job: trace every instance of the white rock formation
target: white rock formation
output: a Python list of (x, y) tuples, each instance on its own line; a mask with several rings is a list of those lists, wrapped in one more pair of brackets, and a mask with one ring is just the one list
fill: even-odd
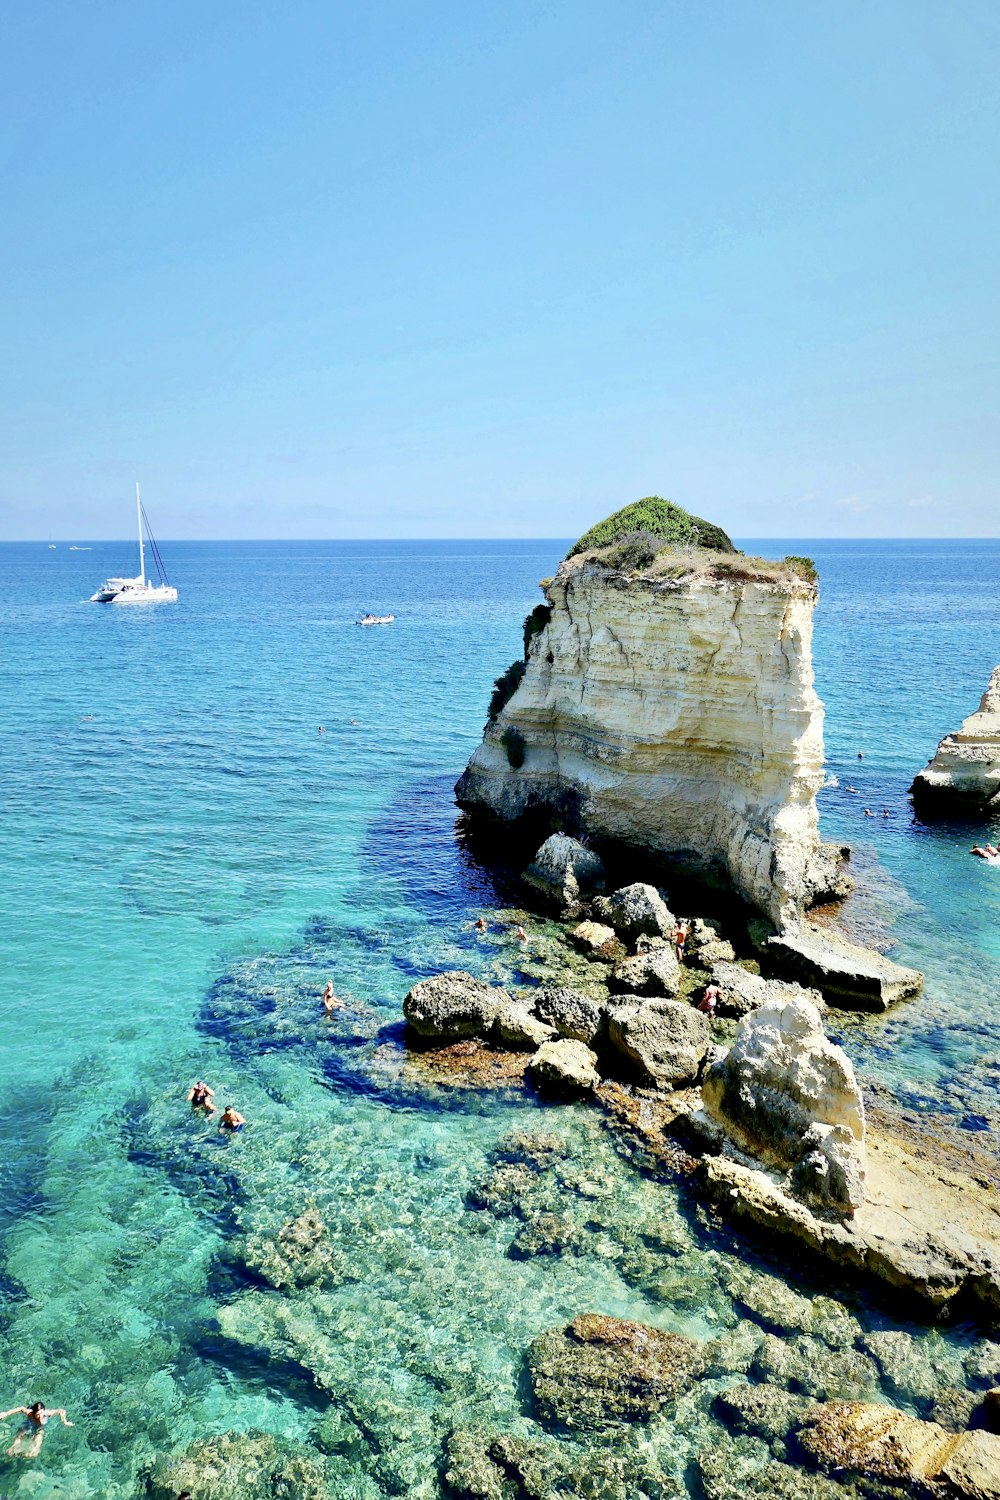
[(977, 712), (965, 719), (960, 730), (942, 739), (932, 760), (915, 778), (911, 790), (917, 811), (948, 813), (964, 810), (974, 812), (990, 809), (1000, 810), (1000, 665), (993, 671)]
[[(546, 590), (552, 618), (532, 640), (524, 679), (473, 756), (456, 790), (460, 804), (509, 820), (545, 808), (557, 813), (567, 827), (585, 828), (595, 837), (683, 856), (692, 863), (722, 870), (742, 894), (780, 925), (793, 924), (831, 868), (820, 852), (815, 796), (823, 777), (822, 706), (813, 686), (811, 640), (816, 587), (788, 570), (749, 579), (693, 565), (680, 577), (624, 574), (579, 555), (562, 563)], [(524, 738), (524, 762), (513, 766), (502, 739), (513, 730)]]
[(803, 1197), (849, 1215), (861, 1206), (866, 1165), (864, 1105), (851, 1063), (844, 1052), (826, 1037), (819, 1011), (805, 999), (769, 1003), (753, 1011), (742, 1021), (734, 1045), (723, 1059), (710, 1067), (702, 1089), (705, 1109), (724, 1129), (736, 1146), (762, 1162), (790, 1173), (789, 1186)]

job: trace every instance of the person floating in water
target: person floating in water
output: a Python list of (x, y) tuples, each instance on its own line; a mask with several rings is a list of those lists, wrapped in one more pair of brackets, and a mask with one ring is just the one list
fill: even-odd
[(232, 1133), (240, 1132), (246, 1126), (246, 1120), (233, 1106), (227, 1105), (223, 1111), (220, 1121), (219, 1130)]
[(480, 915), (477, 919), (474, 925), (476, 932), (485, 932), (487, 929), (487, 924), (483, 916)]
[(58, 1416), (64, 1426), (70, 1427), (74, 1425), (67, 1417), (65, 1410), (61, 1408), (47, 1409), (41, 1401), (36, 1401), (29, 1407), (14, 1407), (0, 1414), (0, 1421), (17, 1414), (23, 1415), (25, 1419), (18, 1429), (11, 1446), (6, 1450), (8, 1456), (12, 1457), (35, 1458), (40, 1451), (45, 1433), (45, 1426), (51, 1417)]
[(524, 927), (518, 924), (515, 934), (517, 941), (526, 947), (528, 943), (528, 935)]
[(188, 1093), (187, 1098), (190, 1102), (193, 1110), (200, 1110), (210, 1115), (215, 1112), (214, 1097), (214, 1091), (202, 1081), (198, 1079)]
[(325, 734), (325, 729), (323, 725), (318, 725), (318, 734)]
[(323, 1008), (327, 1015), (331, 1014), (337, 1009), (344, 1007), (344, 1002), (335, 993), (333, 988), (332, 981), (327, 981), (322, 997)]
[(875, 816), (870, 808), (866, 808), (864, 811), (864, 816), (869, 817)]

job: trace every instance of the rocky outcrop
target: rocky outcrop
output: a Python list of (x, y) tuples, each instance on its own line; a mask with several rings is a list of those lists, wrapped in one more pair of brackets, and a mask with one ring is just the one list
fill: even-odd
[(645, 1084), (657, 1088), (673, 1089), (691, 1083), (696, 1079), (709, 1047), (710, 1029), (707, 1017), (686, 1004), (670, 1000), (646, 1001), (628, 998), (609, 1007), (609, 1036), (612, 1044)]
[(766, 979), (733, 962), (718, 962), (711, 970), (711, 983), (718, 988), (717, 1009), (719, 1014), (741, 1018), (765, 1004), (772, 1003), (785, 1004), (793, 1000), (805, 1000), (814, 1005), (821, 1014), (826, 1008), (821, 992), (815, 989), (807, 989), (793, 982)]
[(403, 1002), (403, 1013), (410, 1026), (418, 1036), (428, 1041), (448, 1041), (483, 1035), (490, 1030), (502, 1005), (510, 999), (506, 991), (492, 988), (466, 971), (459, 970), (443, 973), (419, 982), (406, 995)]
[(571, 939), (589, 958), (599, 962), (614, 962), (625, 955), (625, 948), (612, 927), (592, 920), (584, 920), (570, 934)]
[(672, 947), (664, 944), (619, 961), (615, 966), (609, 979), (609, 987), (617, 992), (667, 998), (677, 994), (681, 980), (681, 968)]
[(638, 882), (612, 892), (610, 896), (597, 899), (594, 903), (595, 915), (612, 927), (626, 943), (633, 943), (641, 936), (666, 938), (673, 931), (674, 919), (661, 895), (653, 886)]
[(746, 899), (782, 925), (794, 923), (803, 907), (831, 886), (830, 861), (821, 853), (815, 797), (823, 778), (822, 706), (814, 690), (810, 648), (816, 586), (793, 567), (675, 554), (637, 572), (617, 567), (614, 555), (584, 553), (565, 560), (545, 590), (552, 615), (530, 642), (526, 669), (518, 687), (491, 724), (455, 790), (461, 806), (507, 821), (541, 814), (602, 840), (668, 854), (732, 883)]
[(563, 834), (552, 834), (539, 849), (521, 878), (559, 912), (569, 914), (579, 911), (581, 898), (604, 888), (604, 867), (599, 857), (577, 840)]
[(915, 809), (923, 816), (977, 815), (987, 811), (1000, 811), (1000, 665), (993, 671), (977, 712), (966, 718), (959, 731), (947, 735), (942, 739), (932, 760), (914, 779), (911, 789)]
[(787, 1172), (789, 1187), (806, 1200), (850, 1215), (863, 1203), (866, 1160), (864, 1107), (851, 1063), (844, 1052), (826, 1038), (818, 1010), (803, 999), (785, 1003), (769, 1003), (751, 1012), (742, 1022), (734, 1045), (724, 1058), (710, 1067), (702, 1091), (706, 1110), (738, 1146), (759, 1161)]
[(543, 1043), (531, 1060), (528, 1068), (537, 1085), (543, 1090), (559, 1094), (587, 1093), (600, 1082), (596, 1068), (597, 1058), (594, 1052), (581, 1041), (564, 1038)]
[(620, 1423), (647, 1421), (694, 1379), (703, 1365), (702, 1347), (692, 1338), (642, 1324), (590, 1313), (579, 1316), (564, 1328), (550, 1330), (534, 1340), (529, 1351), (528, 1362), (535, 1403), (540, 1419), (549, 1424), (579, 1430), (596, 1429)]
[(751, 922), (750, 933), (764, 963), (789, 977), (820, 989), (830, 1004), (840, 1008), (880, 1012), (901, 1000), (919, 993), (923, 985), (923, 973), (896, 964), (879, 953), (859, 946), (831, 929), (804, 922), (793, 931), (775, 932), (765, 922)]
[(552, 1027), (560, 1036), (581, 1041), (589, 1046), (601, 1035), (605, 1024), (604, 1008), (594, 999), (568, 987), (542, 987), (532, 996), (534, 1012), (542, 1022)]
[(953, 1435), (933, 1422), (922, 1421), (892, 1407), (849, 1402), (822, 1406), (809, 1413), (799, 1432), (799, 1440), (809, 1457), (827, 1472), (851, 1473), (908, 1487), (937, 1482), (937, 1493), (970, 1500), (993, 1500), (1000, 1495), (1000, 1436), (978, 1430)]
[(175, 1500), (183, 1491), (198, 1495), (199, 1500), (284, 1500), (293, 1495), (299, 1500), (324, 1500), (329, 1494), (323, 1467), (313, 1455), (295, 1451), (269, 1434), (251, 1429), (244, 1431), (227, 1432), (195, 1440), (182, 1455), (161, 1459), (147, 1479), (146, 1492), (151, 1500)]

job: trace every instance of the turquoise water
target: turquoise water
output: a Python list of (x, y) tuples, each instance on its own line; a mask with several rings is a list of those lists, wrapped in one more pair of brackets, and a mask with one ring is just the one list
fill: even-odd
[[(511, 1096), (432, 1096), (399, 1071), (398, 1002), (416, 976), (459, 964), (503, 976), (518, 957), (505, 939), (477, 945), (470, 920), (507, 899), (454, 843), (451, 786), (479, 737), (491, 680), (520, 650), (520, 624), (565, 544), (534, 543), (174, 544), (166, 559), (182, 595), (177, 607), (127, 610), (85, 604), (99, 580), (127, 563), (125, 548), (2, 547), (2, 949), (7, 1019), (0, 1098), (0, 1329), (5, 1405), (36, 1397), (68, 1407), (78, 1426), (52, 1431), (37, 1465), (0, 1464), (0, 1493), (37, 1496), (134, 1496), (147, 1466), (204, 1434), (255, 1427), (315, 1451), (320, 1426), (329, 1494), (436, 1494), (442, 1435), (456, 1421), (533, 1432), (519, 1371), (533, 1334), (590, 1307), (705, 1336), (737, 1322), (718, 1245), (668, 1186), (634, 1172), (587, 1110), (530, 1108)], [(904, 790), (941, 735), (972, 710), (996, 660), (1000, 544), (779, 543), (759, 550), (812, 553), (821, 570), (815, 657), (834, 786), (822, 794), (825, 833), (855, 843), (864, 884), (855, 919), (895, 939), (894, 955), (928, 972), (927, 995), (886, 1021), (844, 1023), (840, 1033), (861, 1067), (888, 1081), (906, 1102), (947, 1111), (973, 1131), (994, 1119), (1000, 1036), (1000, 875), (967, 856), (968, 829), (914, 824)], [(500, 1139), (513, 1128), (559, 1130), (574, 1165), (551, 1191), (576, 1238), (572, 1254), (511, 1259), (512, 1220), (466, 1206)], [(324, 1219), (336, 1267), (320, 1288), (278, 1289), (256, 1270), (253, 1247), (312, 1206)], [(712, 1424), (698, 1406), (652, 1434), (644, 1454), (666, 1492)], [(231, 1143), (189, 1117), (183, 1093), (199, 1073), (252, 1121)], [(321, 1023), (315, 998), (328, 976), (349, 1002), (347, 1014)], [(351, 622), (362, 608), (396, 612), (390, 630), (359, 630)], [(669, 1278), (649, 1244), (667, 1227), (673, 1237)]]

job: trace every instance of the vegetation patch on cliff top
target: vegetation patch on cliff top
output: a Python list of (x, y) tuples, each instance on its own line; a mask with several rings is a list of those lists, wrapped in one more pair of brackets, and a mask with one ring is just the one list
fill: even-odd
[(785, 585), (798, 581), (814, 585), (817, 581), (817, 571), (811, 558), (788, 556), (780, 560), (767, 559), (738, 552), (724, 553), (694, 546), (680, 548), (659, 542), (648, 534), (640, 533), (625, 537), (608, 546), (591, 548), (579, 558), (579, 562), (593, 561), (615, 572), (646, 578), (652, 581), (690, 579), (697, 577), (722, 581), (749, 581)]
[(568, 556), (603, 547), (627, 537), (642, 534), (676, 545), (687, 544), (722, 553), (735, 553), (736, 549), (727, 534), (714, 524), (692, 515), (681, 507), (658, 496), (649, 496), (622, 508), (588, 530), (570, 550)]

